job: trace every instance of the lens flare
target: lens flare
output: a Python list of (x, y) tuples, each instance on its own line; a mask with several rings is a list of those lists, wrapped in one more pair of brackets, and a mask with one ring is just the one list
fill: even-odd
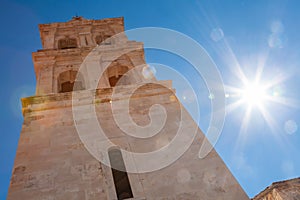
[(289, 120), (287, 121), (286, 121), (284, 125), (284, 129), (287, 134), (291, 134), (290, 135), (295, 133), (296, 131), (297, 133), (298, 127), (297, 123), (293, 120)]
[(222, 29), (220, 28), (216, 28), (212, 30), (210, 36), (213, 41), (217, 42), (223, 39), (224, 37), (224, 33)]
[(247, 103), (248, 105), (252, 107), (253, 106), (262, 106), (266, 98), (266, 92), (263, 85), (261, 85), (257, 83), (248, 83), (244, 89), (242, 91), (241, 97), (243, 101)]

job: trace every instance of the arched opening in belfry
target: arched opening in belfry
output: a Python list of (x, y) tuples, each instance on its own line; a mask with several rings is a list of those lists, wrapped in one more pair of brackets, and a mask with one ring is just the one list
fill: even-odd
[(123, 159), (121, 151), (118, 149), (112, 149), (108, 151), (109, 158), (111, 166), (112, 172), (115, 188), (117, 195), (118, 200), (121, 200), (129, 198), (133, 198), (133, 195), (131, 187), (125, 165)]
[(112, 66), (111, 66), (107, 69), (107, 73), (110, 86), (111, 87), (115, 87), (117, 85), (126, 85), (130, 84), (130, 81), (126, 74), (128, 72), (129, 68), (126, 66), (121, 65), (117, 64), (116, 64)]
[(81, 74), (78, 74), (78, 72), (74, 70), (67, 70), (69, 71), (65, 71), (59, 74), (58, 79), (58, 92), (62, 93), (67, 92), (75, 91), (79, 90), (83, 90), (85, 89), (84, 80)]
[(77, 48), (77, 40), (74, 38), (69, 38), (68, 37), (58, 40), (58, 49), (66, 49), (73, 48)]
[(139, 81), (139, 73), (137, 69), (128, 55), (124, 54), (119, 57), (111, 61), (104, 61), (100, 63), (100, 66), (104, 67), (105, 71), (102, 73), (101, 77), (98, 82), (98, 88), (103, 88), (134, 84)]
[(111, 40), (109, 35), (101, 34), (102, 35), (98, 35), (95, 37), (95, 41), (97, 45), (103, 44), (104, 45), (109, 45), (111, 44)]

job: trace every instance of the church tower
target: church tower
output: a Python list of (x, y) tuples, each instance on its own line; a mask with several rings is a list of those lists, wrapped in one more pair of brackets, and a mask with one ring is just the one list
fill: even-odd
[[(20, 199), (27, 200), (53, 199), (57, 200), (76, 199), (80, 200), (129, 199), (143, 200), (162, 199), (244, 200), (249, 199), (216, 152), (212, 150), (205, 158), (199, 159), (198, 153), (205, 136), (177, 99), (171, 81), (157, 81), (145, 63), (143, 43), (128, 40), (124, 32), (124, 18), (113, 18), (98, 20), (88, 20), (81, 17), (74, 17), (70, 21), (62, 23), (41, 24), (39, 27), (43, 49), (32, 54), (36, 78), (36, 95), (22, 99), (22, 110), (24, 118), (7, 199), (12, 200)], [(171, 163), (167, 163), (176, 152), (184, 152)], [(164, 147), (173, 142), (177, 148), (171, 150)], [(192, 138), (191, 143), (186, 150), (183, 146)], [(178, 141), (178, 130), (183, 133)], [(195, 129), (195, 135), (190, 134)], [(153, 135), (152, 130), (158, 133)], [(165, 108), (163, 113), (161, 107)]]

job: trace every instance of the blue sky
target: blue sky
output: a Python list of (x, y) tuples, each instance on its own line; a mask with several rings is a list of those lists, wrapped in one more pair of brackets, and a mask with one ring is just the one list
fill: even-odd
[[(0, 101), (1, 108), (0, 123), (0, 156), (1, 160), (0, 171), (0, 199), (4, 199), (6, 196), (23, 119), (21, 113), (19, 97), (24, 96), (30, 96), (34, 94), (35, 82), (35, 76), (31, 59), (31, 52), (41, 49), (38, 27), (40, 23), (62, 22), (70, 20), (76, 14), (89, 19), (97, 19), (123, 16), (125, 20), (125, 30), (148, 26), (169, 28), (183, 33), (193, 38), (203, 46), (215, 62), (221, 74), (226, 90), (227, 113), (224, 128), (216, 149), (236, 178), (250, 197), (252, 197), (274, 181), (300, 176), (300, 134), (298, 128), (300, 124), (299, 110), (300, 104), (299, 88), (300, 82), (300, 14), (299, 10), (300, 4), (299, 0), (230, 0), (226, 1), (216, 0), (200, 0), (196, 1), (176, 0), (119, 1), (115, 0), (105, 1), (59, 1), (19, 0), (11, 1), (1, 0), (0, 7), (0, 19), (2, 28), (0, 35), (1, 96)], [(209, 116), (209, 95), (203, 84), (201, 77), (195, 77), (192, 70), (190, 72), (187, 63), (170, 54), (152, 50), (146, 50), (146, 61), (167, 64), (186, 76), (198, 94), (202, 116), (200, 126), (205, 132)], [(254, 106), (250, 109), (249, 102), (243, 102), (244, 80), (252, 81), (258, 73), (261, 78), (257, 88), (266, 87), (264, 93), (267, 97), (260, 102), (259, 106)], [(179, 98), (183, 98), (179, 90)], [(189, 101), (185, 105), (189, 108)]]

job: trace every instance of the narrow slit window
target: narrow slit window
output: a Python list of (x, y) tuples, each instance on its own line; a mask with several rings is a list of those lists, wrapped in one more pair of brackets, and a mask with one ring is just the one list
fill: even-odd
[(122, 156), (121, 151), (118, 149), (113, 149), (108, 152), (111, 166), (114, 183), (117, 195), (118, 200), (121, 200), (129, 198), (133, 198), (133, 195), (128, 176)]

